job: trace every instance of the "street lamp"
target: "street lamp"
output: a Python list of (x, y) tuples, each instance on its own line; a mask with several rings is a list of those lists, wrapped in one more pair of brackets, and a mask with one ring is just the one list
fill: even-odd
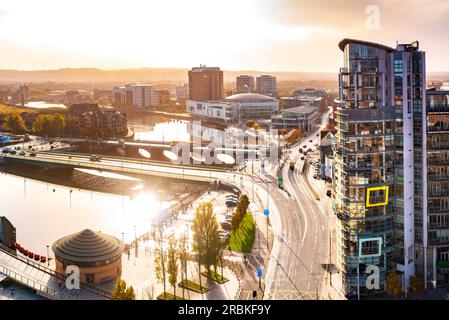
[(49, 266), (49, 245), (46, 246), (47, 250), (47, 266)]

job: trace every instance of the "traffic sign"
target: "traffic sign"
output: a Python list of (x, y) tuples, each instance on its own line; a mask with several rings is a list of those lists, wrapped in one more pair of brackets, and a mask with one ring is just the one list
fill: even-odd
[(263, 277), (262, 276), (262, 269), (260, 268), (259, 267), (257, 271), (258, 277), (259, 278)]
[(265, 209), (263, 213), (265, 216), (268, 216), (269, 214), (270, 213), (268, 209)]

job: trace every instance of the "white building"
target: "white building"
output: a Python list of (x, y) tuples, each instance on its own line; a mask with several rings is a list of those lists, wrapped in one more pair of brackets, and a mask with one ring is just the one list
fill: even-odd
[(269, 119), (274, 115), (278, 114), (279, 110), (279, 101), (276, 99), (265, 95), (253, 93), (243, 93), (230, 96), (222, 100), (214, 101), (202, 101), (188, 100), (186, 104), (186, 110), (194, 115), (197, 115), (212, 118), (222, 119), (226, 121), (243, 120), (250, 120)]
[(186, 110), (192, 114), (197, 116), (210, 118), (219, 119), (226, 121), (226, 122), (231, 121), (235, 118), (235, 114), (236, 112), (235, 107), (232, 103), (221, 101), (204, 101), (186, 100)]

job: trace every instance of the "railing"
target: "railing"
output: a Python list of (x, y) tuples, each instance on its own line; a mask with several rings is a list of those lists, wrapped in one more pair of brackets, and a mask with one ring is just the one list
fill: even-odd
[(1, 273), (11, 279), (15, 280), (24, 285), (46, 295), (47, 297), (51, 297), (62, 300), (71, 300), (69, 299), (79, 300), (77, 297), (63, 293), (57, 290), (48, 287), (48, 286), (38, 283), (34, 280), (30, 278), (17, 273), (4, 266), (0, 266)]
[[(12, 250), (0, 244), (0, 251), (12, 257), (13, 258), (33, 267), (54, 277), (59, 278), (62, 280), (67, 278), (66, 274), (61, 274), (52, 269), (49, 268), (35, 261), (18, 255)], [(107, 292), (96, 287), (88, 284), (81, 284), (81, 288), (89, 291), (95, 294), (100, 295), (109, 299), (111, 298), (111, 295)]]
[[(51, 159), (38, 157), (29, 158), (8, 155), (4, 158), (16, 159), (30, 161), (34, 161), (46, 163), (65, 165), (83, 167), (104, 170), (109, 170), (139, 174), (145, 174), (157, 176), (160, 176), (178, 179), (184, 179), (194, 181), (210, 182), (211, 177), (205, 176), (190, 175), (182, 173), (177, 173), (140, 168), (132, 168), (122, 164), (126, 162), (122, 160), (119, 164), (115, 165), (107, 164), (103, 164), (99, 162), (78, 161), (70, 160)], [(182, 170), (195, 170), (199, 171), (199, 169), (172, 165), (165, 164), (166, 167), (175, 168)], [(225, 172), (225, 170), (221, 171), (213, 170), (204, 170), (204, 166), (202, 171), (217, 172)], [(138, 161), (133, 164), (140, 164), (140, 162)], [(164, 165), (156, 164), (160, 167)], [(126, 163), (132, 162), (127, 160)], [(142, 163), (147, 165), (150, 163)]]

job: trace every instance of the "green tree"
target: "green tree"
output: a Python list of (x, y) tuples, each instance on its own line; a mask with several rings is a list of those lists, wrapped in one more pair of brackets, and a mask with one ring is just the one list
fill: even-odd
[(164, 290), (164, 299), (166, 299), (166, 254), (163, 247), (162, 238), (162, 231), (163, 230), (159, 229), (159, 238), (156, 242), (155, 254), (154, 263), (155, 275), (158, 282), (163, 284)]
[(135, 300), (136, 298), (135, 292), (132, 286), (128, 287), (127, 286), (126, 282), (120, 278), (119, 278), (116, 283), (114, 289), (112, 293), (112, 296), (114, 300)]
[(3, 127), (6, 131), (12, 132), (16, 134), (19, 134), (27, 132), (27, 129), (23, 119), (21, 115), (20, 114), (15, 112), (7, 115), (4, 120)]
[(175, 240), (173, 237), (169, 239), (169, 244), (167, 256), (168, 260), (167, 265), (168, 280), (169, 284), (173, 287), (175, 299), (176, 299), (176, 290), (178, 275), (179, 257), (178, 259), (177, 245), (176, 238)]
[(218, 252), (217, 243), (219, 243), (219, 225), (213, 211), (213, 204), (209, 202), (207, 203), (201, 203), (195, 210), (195, 215), (192, 226), (193, 234), (193, 249), (197, 254), (200, 282), (201, 286), (201, 265), (204, 265), (208, 273), (210, 273), (210, 268), (215, 265), (218, 258)]

